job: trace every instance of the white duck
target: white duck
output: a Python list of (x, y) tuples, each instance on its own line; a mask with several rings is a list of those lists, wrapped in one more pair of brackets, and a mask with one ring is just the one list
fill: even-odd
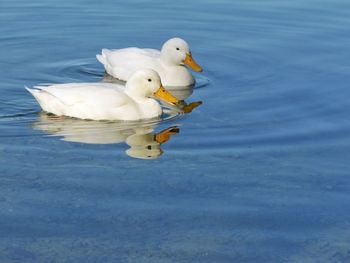
[(163, 44), (161, 51), (154, 49), (144, 49), (133, 47), (113, 50), (103, 49), (101, 54), (96, 55), (97, 59), (103, 64), (107, 73), (118, 79), (126, 81), (136, 71), (143, 68), (149, 68), (158, 72), (161, 78), (163, 85), (169, 87), (181, 87), (194, 85), (195, 79), (184, 65), (188, 65), (192, 69), (201, 73), (202, 69), (192, 57), (188, 44), (183, 39), (177, 38), (172, 38)]
[(159, 117), (162, 113), (162, 109), (159, 103), (151, 97), (155, 96), (164, 100), (171, 104), (175, 104), (179, 101), (171, 94), (162, 87), (159, 75), (153, 70), (148, 69), (138, 71), (132, 75), (126, 84), (125, 88), (121, 85), (109, 83), (78, 83), (58, 84), (46, 87), (38, 86), (33, 89), (26, 88), (36, 99), (44, 111), (60, 116), (68, 116), (82, 119), (101, 120), (134, 120), (147, 119)]

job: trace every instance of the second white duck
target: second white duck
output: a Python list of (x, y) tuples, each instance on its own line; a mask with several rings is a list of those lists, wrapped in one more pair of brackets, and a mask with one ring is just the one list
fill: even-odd
[(198, 65), (192, 57), (188, 44), (182, 38), (172, 38), (165, 42), (162, 47), (161, 51), (154, 49), (144, 49), (133, 47), (113, 50), (105, 49), (102, 50), (101, 54), (96, 55), (97, 59), (103, 64), (105, 69), (108, 74), (121, 80), (127, 81), (134, 72), (143, 68), (149, 68), (158, 72), (161, 78), (163, 85), (168, 87), (191, 86), (195, 84), (195, 79), (184, 65), (186, 65), (197, 72), (201, 72), (202, 68)]
[(134, 120), (147, 119), (159, 117), (162, 113), (162, 109), (159, 103), (151, 97), (155, 96), (171, 104), (175, 104), (178, 102), (177, 98), (163, 88), (158, 74), (152, 69), (136, 71), (127, 82), (125, 88), (121, 85), (109, 83), (78, 83), (58, 84), (45, 87), (41, 86), (37, 86), (32, 89), (26, 88), (36, 99), (44, 111), (60, 116), (68, 116), (82, 119), (101, 120)]

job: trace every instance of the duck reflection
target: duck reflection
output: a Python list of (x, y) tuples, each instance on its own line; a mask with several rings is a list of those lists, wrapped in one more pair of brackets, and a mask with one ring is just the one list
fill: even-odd
[[(185, 112), (183, 113), (188, 113), (192, 112), (192, 110), (202, 104), (202, 101), (199, 101), (188, 103), (185, 100), (191, 96), (193, 92), (194, 85), (190, 85), (192, 86), (188, 86), (176, 87), (166, 86), (167, 90), (169, 90), (173, 96), (175, 96), (179, 101), (177, 105), (178, 110)], [(103, 77), (102, 82), (114, 83), (123, 85), (126, 83), (125, 82), (115, 78), (106, 73), (105, 73)]]
[(170, 88), (168, 88), (171, 93), (179, 100), (177, 106), (176, 104), (177, 109), (187, 114), (188, 113), (190, 113), (196, 108), (202, 104), (202, 101), (197, 101), (189, 103), (188, 103), (184, 100), (187, 99), (193, 92), (193, 88), (189, 89), (190, 90), (184, 89), (180, 90), (180, 89), (173, 90)]
[(156, 124), (144, 124), (140, 123), (139, 125), (119, 122), (110, 122), (94, 121), (75, 119), (67, 117), (60, 117), (41, 112), (38, 117), (38, 118), (32, 125), (33, 129), (42, 131), (48, 134), (62, 137), (62, 140), (72, 142), (91, 144), (116, 144), (125, 142), (130, 148), (125, 151), (127, 155), (134, 158), (145, 159), (157, 159), (163, 152), (161, 145), (169, 140), (172, 135), (179, 133), (179, 128), (176, 126), (172, 126), (159, 132), (155, 132)]

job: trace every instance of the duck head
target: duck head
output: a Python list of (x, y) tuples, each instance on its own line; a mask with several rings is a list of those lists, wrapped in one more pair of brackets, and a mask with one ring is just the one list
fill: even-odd
[(145, 70), (140, 70), (134, 73), (128, 80), (126, 84), (126, 93), (132, 97), (137, 98), (147, 98), (156, 97), (170, 104), (175, 105), (178, 103), (178, 99), (169, 92), (162, 86), (159, 74), (155, 71), (151, 69), (143, 69)]
[(192, 55), (190, 51), (189, 46), (183, 39), (179, 38), (172, 38), (165, 42), (161, 50), (161, 60), (170, 65), (182, 65), (184, 64), (188, 66), (193, 70), (199, 72), (203, 71), (202, 70), (202, 69), (196, 62), (192, 57)]

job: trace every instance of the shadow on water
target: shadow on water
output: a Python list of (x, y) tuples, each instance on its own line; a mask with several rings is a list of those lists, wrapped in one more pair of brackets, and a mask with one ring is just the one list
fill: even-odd
[(178, 108), (168, 108), (164, 105), (162, 118), (142, 121), (101, 121), (85, 120), (50, 114), (44, 112), (40, 112), (36, 120), (29, 125), (35, 130), (38, 130), (50, 135), (60, 137), (65, 141), (88, 144), (114, 144), (125, 143), (130, 147), (124, 152), (130, 157), (142, 159), (156, 159), (165, 152), (161, 149), (161, 145), (171, 139), (172, 135), (179, 133), (180, 129), (176, 126), (171, 126), (160, 131), (156, 132), (157, 127), (160, 123), (176, 119), (182, 115), (190, 112), (201, 104), (201, 102), (193, 102), (189, 104), (184, 103)]
[(39, 130), (51, 135), (61, 137), (64, 141), (88, 144), (113, 144), (126, 143), (130, 148), (125, 151), (127, 155), (134, 158), (147, 159), (157, 159), (163, 152), (161, 145), (169, 140), (172, 135), (179, 133), (180, 129), (176, 126), (172, 126), (159, 132), (155, 132), (158, 123), (155, 120), (153, 123), (149, 122), (123, 122), (101, 121), (82, 120), (66, 117), (61, 117), (40, 112), (37, 120), (32, 123), (31, 127), (35, 130)]

